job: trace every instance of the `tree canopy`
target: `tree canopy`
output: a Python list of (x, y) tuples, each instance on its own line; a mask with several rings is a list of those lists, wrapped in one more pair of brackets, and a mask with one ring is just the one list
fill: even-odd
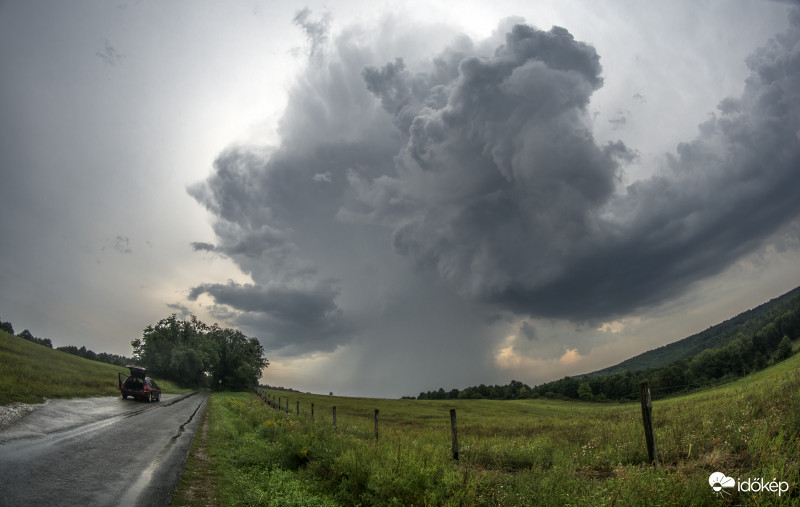
[(264, 354), (263, 348), (256, 338), (249, 338), (238, 330), (220, 327), (216, 324), (209, 326), (193, 316), (186, 320), (181, 320), (174, 314), (144, 329), (142, 337), (131, 342), (136, 360), (146, 367), (151, 375), (189, 386), (209, 385), (230, 390), (243, 389), (257, 383), (262, 371), (269, 363)]

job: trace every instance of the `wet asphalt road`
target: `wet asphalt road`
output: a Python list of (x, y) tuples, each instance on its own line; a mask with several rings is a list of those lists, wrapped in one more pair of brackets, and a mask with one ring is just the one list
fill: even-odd
[(169, 505), (173, 491), (180, 476), (195, 431), (202, 418), (208, 393), (199, 392), (186, 395), (162, 395), (161, 402), (151, 404), (118, 397), (109, 397), (52, 401), (0, 432), (0, 506), (40, 505), (123, 506), (152, 506)]

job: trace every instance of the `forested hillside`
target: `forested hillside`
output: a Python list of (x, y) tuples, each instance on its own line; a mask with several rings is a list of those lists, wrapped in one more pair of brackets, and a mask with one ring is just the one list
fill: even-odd
[(792, 291), (698, 334), (630, 359), (612, 367), (587, 375), (568, 377), (533, 387), (515, 380), (504, 386), (489, 386), (483, 385), (447, 391), (442, 389), (420, 393), (417, 399), (481, 399), (562, 398), (592, 401), (638, 399), (638, 384), (647, 380), (655, 397), (684, 392), (735, 379), (789, 358), (800, 339), (800, 287)]
[[(787, 293), (757, 307), (742, 313), (728, 320), (713, 326), (702, 332), (641, 354), (626, 360), (616, 365), (592, 373), (588, 375), (607, 375), (660, 367), (682, 359), (687, 359), (696, 355), (707, 349), (724, 347), (741, 336), (753, 336), (767, 324), (787, 311), (797, 307), (797, 299), (800, 294), (800, 286)], [(790, 334), (790, 339), (798, 336)]]

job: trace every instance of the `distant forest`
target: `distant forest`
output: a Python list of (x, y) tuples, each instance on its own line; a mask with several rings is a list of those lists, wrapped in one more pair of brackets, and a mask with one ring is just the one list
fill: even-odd
[[(694, 390), (708, 385), (730, 381), (786, 359), (793, 354), (793, 342), (800, 338), (800, 287), (782, 296), (700, 333), (593, 374), (569, 377), (532, 387), (514, 379), (507, 385), (482, 385), (460, 389), (421, 392), (415, 399), (423, 400), (460, 399), (504, 399), (553, 398), (592, 401), (639, 399), (639, 382), (648, 381), (654, 396), (662, 396)], [(660, 365), (635, 370), (635, 364), (649, 364), (660, 363)]]
[[(72, 345), (58, 347), (54, 350), (57, 350), (88, 359), (120, 366), (124, 366), (133, 362), (132, 358), (102, 352), (98, 354), (82, 345), (80, 348)], [(53, 349), (52, 341), (48, 338), (38, 338), (33, 336), (31, 332), (26, 329), (15, 336), (17, 336), (24, 339), (47, 347)], [(12, 323), (0, 321), (0, 330), (4, 331), (14, 336), (14, 329)]]

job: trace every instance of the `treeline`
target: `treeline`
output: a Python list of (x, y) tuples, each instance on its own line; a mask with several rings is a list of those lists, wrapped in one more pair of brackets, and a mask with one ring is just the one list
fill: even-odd
[(181, 320), (174, 314), (144, 329), (142, 337), (131, 342), (135, 359), (140, 365), (146, 367), (150, 376), (171, 380), (186, 387), (212, 387), (227, 390), (243, 389), (256, 385), (262, 371), (269, 363), (264, 354), (263, 348), (256, 338), (249, 338), (240, 331), (228, 328), (222, 328), (216, 324), (208, 326), (192, 315), (189, 320)]
[[(52, 341), (48, 338), (38, 338), (34, 336), (26, 329), (16, 335), (20, 338), (42, 345), (52, 349)], [(0, 321), (0, 330), (4, 331), (9, 334), (14, 335), (14, 330), (13, 325), (9, 322)]]
[[(124, 356), (102, 352), (98, 354), (82, 345), (80, 348), (71, 345), (54, 348), (57, 350), (88, 359), (120, 366), (124, 366), (131, 363), (131, 359)], [(52, 339), (35, 337), (29, 330), (26, 329), (15, 336), (47, 347), (53, 349)], [(13, 325), (9, 322), (0, 321), (0, 330), (4, 331), (14, 336), (14, 330)]]
[[(454, 389), (446, 392), (442, 387), (436, 391), (421, 392), (415, 399), (422, 400), (470, 399), (497, 399), (501, 400), (522, 399), (532, 398), (533, 392), (531, 387), (517, 380), (513, 380), (507, 385), (491, 385), (489, 386), (482, 384), (478, 386), (469, 387), (462, 390)], [(403, 397), (406, 399), (413, 399), (413, 397)]]
[(115, 365), (123, 367), (132, 363), (133, 359), (123, 356), (103, 352), (99, 353), (96, 353), (90, 349), (88, 349), (84, 346), (78, 347), (71, 345), (58, 347), (55, 349), (57, 350), (88, 359)]
[[(421, 392), (416, 398), (422, 400), (476, 399), (512, 400), (517, 399), (546, 398), (571, 399), (589, 401), (620, 400), (635, 400), (639, 398), (639, 382), (648, 381), (654, 394), (663, 395), (689, 391), (712, 383), (729, 381), (779, 362), (792, 355), (792, 343), (786, 335), (775, 344), (775, 335), (767, 331), (752, 338), (743, 337), (723, 348), (706, 350), (691, 360), (680, 360), (663, 367), (611, 375), (569, 377), (532, 387), (514, 379), (507, 385), (483, 385), (446, 391), (442, 388), (434, 391)], [(413, 396), (404, 396), (403, 399), (415, 399)]]
[[(289, 388), (281, 386), (273, 386), (266, 384), (259, 384), (259, 387), (266, 389), (282, 391), (289, 392), (298, 393), (302, 392), (291, 388)], [(311, 393), (306, 393), (309, 394)]]
[(648, 380), (652, 393), (661, 396), (689, 391), (716, 383), (726, 382), (770, 366), (791, 356), (793, 352), (793, 341), (800, 338), (800, 294), (795, 296), (766, 316), (758, 314), (760, 327), (754, 327), (752, 322), (740, 328), (740, 332), (725, 345), (703, 350), (692, 357), (671, 362), (662, 366), (621, 373), (569, 377), (532, 387), (515, 380), (504, 386), (498, 385), (491, 386), (481, 385), (460, 390), (455, 389), (421, 392), (416, 399), (425, 400), (468, 399), (505, 399), (554, 398), (592, 401), (615, 400), (634, 400), (639, 398), (639, 383)]

